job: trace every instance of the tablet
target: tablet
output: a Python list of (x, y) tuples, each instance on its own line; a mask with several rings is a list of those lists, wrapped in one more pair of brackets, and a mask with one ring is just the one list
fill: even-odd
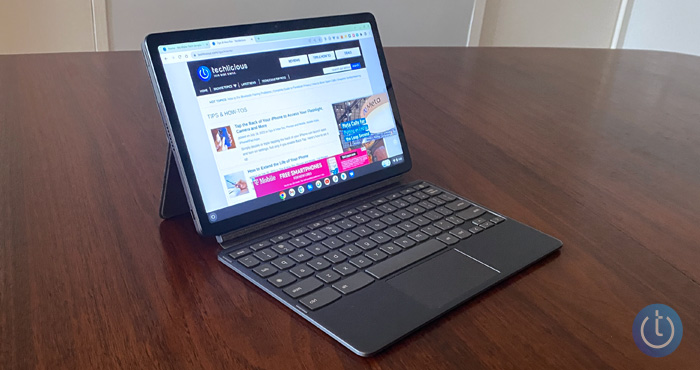
[(412, 167), (374, 17), (368, 13), (350, 15), (152, 34), (146, 37), (142, 48), (170, 145), (177, 163), (197, 231), (203, 235), (219, 235), (341, 195), (402, 174)]

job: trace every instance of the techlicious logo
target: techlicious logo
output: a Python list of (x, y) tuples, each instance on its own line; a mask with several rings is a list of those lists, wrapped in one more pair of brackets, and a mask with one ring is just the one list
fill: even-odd
[(206, 66), (200, 66), (197, 70), (197, 74), (200, 79), (200, 80), (205, 81), (205, 82), (210, 80), (212, 76), (212, 73), (210, 69)]
[(664, 357), (674, 352), (681, 342), (683, 331), (681, 319), (673, 309), (663, 304), (653, 304), (642, 309), (636, 317), (633, 324), (633, 337), (636, 344), (643, 353), (653, 357)]
[(218, 67), (213, 67), (211, 68), (212, 72), (218, 74), (231, 72), (248, 69), (248, 65), (245, 63), (241, 63), (243, 64), (229, 64)]

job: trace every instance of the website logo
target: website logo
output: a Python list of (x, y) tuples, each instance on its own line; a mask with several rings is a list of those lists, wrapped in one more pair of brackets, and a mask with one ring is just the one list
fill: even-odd
[(200, 66), (197, 70), (197, 74), (200, 79), (201, 80), (205, 82), (210, 80), (212, 76), (212, 72), (211, 71), (207, 66)]
[(679, 346), (683, 332), (682, 323), (677, 313), (671, 307), (661, 304), (653, 304), (642, 309), (636, 317), (633, 324), (633, 337), (636, 344), (642, 352), (652, 357), (663, 357), (672, 353)]
[(283, 191), (279, 193), (279, 196), (281, 200), (285, 200), (286, 196), (286, 193)]

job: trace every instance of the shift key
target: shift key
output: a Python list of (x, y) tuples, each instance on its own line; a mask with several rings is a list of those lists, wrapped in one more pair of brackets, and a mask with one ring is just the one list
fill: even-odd
[(436, 239), (432, 239), (416, 246), (392, 257), (385, 261), (374, 265), (364, 270), (378, 279), (381, 279), (401, 269), (421, 260), (446, 248), (448, 246)]

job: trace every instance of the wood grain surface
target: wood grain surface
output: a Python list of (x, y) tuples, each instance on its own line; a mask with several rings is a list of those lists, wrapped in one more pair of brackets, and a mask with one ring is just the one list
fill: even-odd
[[(436, 321), (376, 357), (359, 358), (217, 261), (215, 239), (198, 237), (188, 217), (161, 222), (157, 211), (167, 142), (142, 60), (138, 52), (0, 56), (0, 369), (125, 369), (320, 368), (428, 369), (481, 368), (692, 369), (700, 363), (700, 58), (657, 52), (560, 49), (442, 48), (389, 48), (386, 55), (415, 166), (408, 179), (425, 178), (563, 240), (562, 251)], [(682, 319), (685, 334), (679, 347), (671, 356), (656, 359), (646, 356), (633, 344), (632, 322), (643, 306), (659, 302), (673, 307)]]

